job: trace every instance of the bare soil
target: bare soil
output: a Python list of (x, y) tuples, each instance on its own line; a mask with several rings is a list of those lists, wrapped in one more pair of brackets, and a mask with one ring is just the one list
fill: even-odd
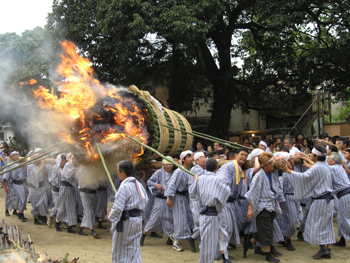
[[(31, 215), (31, 204), (27, 204), (27, 210), (24, 215), (28, 218), (27, 222), (21, 222), (17, 217), (12, 215), (8, 217), (5, 216), (4, 199), (5, 192), (2, 187), (0, 190), (0, 219), (5, 221), (8, 225), (17, 225), (20, 230), (22, 238), (26, 237), (28, 233), (35, 245), (36, 252), (43, 254), (47, 254), (48, 258), (60, 260), (64, 257), (65, 253), (69, 253), (69, 260), (79, 257), (79, 262), (83, 263), (100, 262), (111, 262), (111, 253), (112, 237), (109, 230), (110, 222), (103, 222), (109, 228), (105, 230), (96, 229), (99, 235), (99, 239), (94, 239), (88, 229), (84, 230), (89, 236), (81, 236), (77, 234), (70, 234), (65, 230), (62, 232), (56, 232), (54, 227), (50, 228), (46, 225), (34, 225), (34, 221)], [(180, 242), (184, 249), (184, 252), (175, 252), (172, 247), (165, 244), (167, 238), (153, 238), (148, 235), (141, 250), (143, 262), (148, 263), (158, 262), (175, 263), (181, 263), (198, 262), (199, 259), (198, 246), (197, 242), (197, 253), (191, 252), (188, 247), (187, 241)], [(288, 251), (283, 247), (276, 245), (277, 250), (284, 255), (277, 257), (283, 262), (297, 263), (302, 262), (316, 262), (311, 256), (318, 251), (319, 247), (311, 245), (305, 242), (297, 241), (296, 237), (292, 237), (292, 242), (297, 251), (292, 252)], [(252, 263), (258, 261), (265, 262), (265, 257), (260, 255), (255, 255), (253, 250), (249, 250), (246, 260), (243, 256), (242, 244), (235, 250), (229, 249), (229, 255), (233, 257), (233, 262), (237, 262)], [(322, 259), (321, 262), (350, 262), (350, 246), (343, 248), (337, 247), (333, 247), (332, 252), (332, 259)], [(334, 223), (335, 232), (337, 230), (336, 217)], [(113, 203), (108, 203), (109, 211)], [(76, 225), (75, 230), (79, 229)], [(222, 260), (214, 262), (222, 262)]]

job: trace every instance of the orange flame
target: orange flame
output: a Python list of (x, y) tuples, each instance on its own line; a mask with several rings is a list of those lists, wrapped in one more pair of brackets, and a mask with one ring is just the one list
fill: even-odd
[[(93, 161), (99, 158), (93, 149), (92, 142), (98, 137), (99, 141), (103, 143), (110, 141), (115, 141), (125, 137), (123, 132), (133, 137), (138, 137), (143, 143), (147, 143), (147, 133), (142, 129), (145, 125), (145, 116), (148, 116), (145, 111), (137, 107), (131, 99), (125, 99), (114, 90), (105, 89), (98, 80), (93, 77), (93, 70), (89, 60), (78, 55), (74, 43), (66, 41), (61, 43), (64, 52), (61, 56), (62, 62), (58, 67), (58, 72), (64, 81), (57, 81), (58, 89), (61, 93), (59, 95), (53, 94), (47, 89), (39, 86), (38, 90), (33, 90), (34, 97), (38, 100), (39, 106), (45, 109), (52, 109), (60, 113), (68, 114), (78, 125), (80, 130), (74, 130), (75, 136), (64, 133), (60, 134), (60, 139), (70, 142), (74, 142), (74, 138), (82, 144)], [(106, 97), (114, 98), (114, 105), (103, 103), (104, 110), (112, 114), (115, 122), (111, 127), (102, 131), (95, 132), (92, 128), (94, 121), (102, 120), (102, 117), (96, 113), (88, 113), (100, 100)], [(143, 150), (141, 146), (141, 152), (134, 155), (137, 157), (143, 155)], [(123, 127), (122, 132), (117, 127)], [(91, 139), (94, 135), (95, 139)]]
[(34, 79), (31, 79), (26, 82), (19, 82), (19, 85), (23, 86), (26, 85), (33, 85), (37, 83), (38, 82)]

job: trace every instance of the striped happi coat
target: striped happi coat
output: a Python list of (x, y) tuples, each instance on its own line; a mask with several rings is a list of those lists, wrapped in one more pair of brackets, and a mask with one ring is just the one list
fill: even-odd
[(32, 208), (32, 212), (33, 216), (46, 216), (48, 213), (48, 204), (49, 204), (47, 192), (45, 188), (46, 187), (39, 187), (39, 184), (44, 184), (44, 183), (47, 179), (42, 169), (39, 173), (38, 171), (39, 167), (34, 164), (31, 164), (27, 166), (27, 180), (28, 184), (31, 184), (31, 187), (29, 187), (29, 196)]
[[(219, 218), (220, 226), (224, 231), (226, 237), (223, 243), (224, 247), (227, 247), (230, 242), (236, 245), (240, 244), (240, 239), (239, 235), (238, 222), (237, 209), (236, 211), (235, 203), (230, 203), (226, 202), (225, 206), (221, 213), (219, 214)], [(217, 175), (219, 179), (222, 183), (230, 188), (230, 197), (238, 198), (242, 192), (243, 185), (244, 179), (241, 178), (239, 183), (240, 184), (236, 185), (236, 173), (235, 169), (234, 162), (230, 162), (225, 164), (217, 171)], [(228, 252), (226, 250), (225, 254)]]
[[(51, 172), (48, 177), (48, 180), (51, 185), (55, 187), (60, 188), (61, 176), (62, 167), (61, 169), (59, 166), (61, 164), (55, 164), (52, 168)], [(59, 194), (60, 193), (51, 189), (51, 191), (53, 202), (53, 207), (50, 213), (50, 216), (55, 217), (56, 217), (57, 211), (56, 204), (57, 206), (57, 201)]]
[(294, 194), (294, 184), (292, 176), (288, 173), (283, 173), (282, 179), (283, 185), (283, 194), (286, 200), (286, 201), (282, 203), (283, 207), (282, 215), (277, 220), (278, 223), (282, 232), (283, 236), (288, 237), (294, 235), (296, 231), (298, 222), (298, 211), (299, 203), (295, 201)]
[(190, 185), (193, 183), (194, 179), (192, 176), (178, 168), (174, 172), (170, 179), (169, 178), (168, 186), (165, 190), (164, 195), (173, 197), (173, 203), (172, 210), (173, 208), (174, 228), (174, 235), (175, 239), (187, 239), (192, 237), (193, 221), (192, 214), (190, 209), (189, 198), (188, 194), (184, 195), (176, 194), (176, 191), (187, 191)]
[[(198, 178), (189, 188), (190, 198), (198, 202), (201, 207), (215, 207), (219, 214), (224, 208), (226, 202), (230, 194), (230, 188), (222, 183), (214, 173), (210, 172), (206, 172)], [(212, 263), (216, 257), (216, 253), (218, 245), (219, 231), (220, 225), (218, 216), (209, 216), (202, 214), (204, 215), (199, 215), (199, 221), (201, 241), (200, 244), (200, 256), (199, 263)]]
[[(337, 218), (338, 224), (338, 230), (337, 237), (343, 237), (346, 239), (350, 239), (350, 194), (342, 196), (339, 200), (338, 205), (338, 214)], [(331, 166), (330, 167), (332, 178), (333, 190), (335, 195), (340, 191), (346, 189), (350, 187), (350, 181), (344, 168), (340, 164), (336, 164)]]
[[(329, 203), (324, 199), (319, 199), (312, 202), (306, 221), (304, 236), (304, 240), (314, 245), (320, 245), (331, 244), (336, 243), (333, 226), (333, 216), (334, 202), (332, 199)], [(294, 180), (294, 185), (295, 199), (300, 200), (306, 197), (310, 196), (314, 198), (321, 196), (327, 193), (332, 193), (332, 181), (330, 167), (324, 162), (318, 161), (309, 169), (305, 173), (292, 172), (291, 174)]]
[[(192, 238), (195, 239), (199, 239), (200, 237), (199, 232), (200, 234), (199, 227), (199, 212), (201, 209), (201, 208), (200, 204), (196, 201), (192, 199), (190, 199), (190, 206), (194, 223), (194, 226)], [(195, 165), (195, 166), (191, 168), (191, 172), (200, 176), (206, 172), (201, 166), (197, 165)]]
[[(15, 180), (19, 180), (24, 182), (24, 183), (20, 185), (13, 183), (11, 185), (11, 190), (14, 196), (14, 207), (15, 209), (21, 211), (19, 212), (23, 212), (23, 210), (26, 210), (27, 194), (26, 180), (27, 178), (24, 168), (20, 168), (10, 172), (10, 177), (12, 182)], [(17, 163), (10, 167), (10, 168), (20, 165)]]
[(133, 177), (127, 177), (121, 184), (116, 195), (115, 196), (114, 203), (108, 218), (112, 222), (111, 231), (113, 233), (112, 242), (112, 263), (140, 263), (142, 260), (140, 249), (140, 240), (142, 233), (142, 217), (131, 217), (123, 222), (123, 231), (118, 233), (115, 229), (117, 224), (121, 218), (123, 210), (139, 209), (144, 212), (148, 198), (145, 190), (140, 184), (140, 188), (146, 198), (141, 199), (136, 184), (136, 179)]
[(148, 201), (146, 205), (146, 209), (144, 213), (142, 213), (143, 223), (142, 221), (143, 230), (145, 226), (150, 218), (152, 209), (154, 204), (154, 197), (151, 193), (149, 189), (148, 190), (147, 182), (151, 175), (151, 174), (144, 170), (137, 169), (134, 173), (133, 177), (140, 183), (141, 183), (145, 190), (146, 190), (148, 198)]
[(95, 209), (97, 201), (97, 197), (96, 193), (89, 193), (80, 191), (80, 193), (82, 204), (84, 208), (84, 214), (81, 222), (80, 227), (91, 228), (93, 228), (95, 225)]
[(264, 170), (260, 169), (254, 176), (249, 186), (249, 191), (245, 195), (247, 200), (253, 207), (253, 219), (250, 224), (249, 231), (251, 233), (257, 233), (256, 220), (256, 216), (264, 209), (270, 212), (276, 212), (276, 217), (273, 221), (273, 241), (276, 242), (283, 240), (283, 236), (281, 232), (280, 228), (276, 220), (281, 214), (279, 203), (286, 201), (282, 193), (282, 189), (278, 175), (278, 171), (271, 171), (272, 188), (274, 189), (275, 193), (271, 191), (270, 187), (270, 183), (268, 178)]
[(95, 215), (96, 217), (103, 218), (107, 215), (108, 197), (108, 193), (107, 189), (109, 185), (109, 182), (104, 182), (99, 184), (99, 188), (97, 188), (96, 200)]
[[(151, 231), (152, 232), (163, 232), (165, 236), (168, 236), (174, 232), (173, 212), (172, 209), (167, 206), (167, 200), (156, 197), (154, 201), (153, 207), (151, 213), (151, 215), (146, 225), (144, 230), (147, 232)], [(164, 192), (167, 187), (168, 182), (174, 172), (167, 174), (163, 168), (158, 170), (151, 176), (147, 182), (148, 188), (153, 196), (160, 194), (164, 194)], [(161, 190), (157, 189), (156, 186), (158, 184), (162, 185), (163, 189)]]
[(254, 176), (252, 181), (250, 187), (249, 191), (245, 195), (247, 200), (253, 207), (254, 216), (256, 217), (263, 209), (265, 209), (270, 212), (276, 212), (276, 219), (281, 215), (281, 209), (278, 203), (285, 202), (285, 198), (282, 194), (282, 188), (278, 176), (278, 171), (271, 171), (271, 185), (274, 192), (270, 188), (270, 183), (268, 178), (264, 170), (260, 169)]
[(75, 178), (75, 173), (79, 166), (75, 166), (72, 162), (65, 163), (65, 165), (61, 173), (61, 181), (65, 181), (71, 184), (73, 186), (60, 186), (59, 195), (57, 202), (57, 211), (56, 220), (60, 221), (65, 222), (70, 226), (77, 225), (77, 207), (75, 189), (79, 184)]
[(84, 210), (84, 209), (81, 198), (79, 189), (77, 188), (79, 187), (75, 187), (75, 196), (77, 207), (76, 212), (77, 216), (83, 216)]
[(52, 172), (53, 165), (51, 164), (45, 164), (46, 168), (48, 174), (44, 181), (44, 188), (45, 188), (48, 200), (48, 209), (49, 209), (53, 208), (54, 204), (52, 195), (51, 190), (51, 185), (48, 180), (48, 179)]
[[(15, 206), (16, 201), (16, 197), (12, 189), (12, 181), (11, 174), (9, 171), (2, 176), (2, 181), (5, 181), (6, 179), (6, 187), (7, 185), (9, 192), (7, 193), (6, 191), (4, 200), (5, 202), (5, 210), (9, 211), (13, 209)], [(11, 168), (6, 168), (6, 170), (10, 169)]]

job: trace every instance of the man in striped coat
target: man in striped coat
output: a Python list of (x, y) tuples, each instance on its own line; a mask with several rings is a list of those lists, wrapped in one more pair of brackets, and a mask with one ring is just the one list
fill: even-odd
[(304, 240), (314, 245), (320, 245), (320, 250), (312, 257), (316, 259), (322, 258), (330, 258), (330, 252), (332, 244), (336, 242), (334, 234), (333, 223), (334, 198), (332, 194), (332, 181), (330, 168), (325, 161), (326, 157), (326, 150), (322, 145), (318, 145), (313, 148), (309, 161), (306, 156), (300, 157), (309, 164), (310, 169), (303, 173), (294, 172), (285, 164), (280, 164), (283, 171), (291, 174), (294, 180), (294, 185), (295, 199), (300, 200), (306, 197), (310, 196), (313, 198), (305, 226), (305, 233)]
[[(26, 210), (27, 193), (26, 182), (26, 175), (24, 169), (25, 168), (20, 168), (4, 174), (3, 178), (4, 186), (6, 193), (9, 183), (11, 186), (11, 190), (13, 197), (13, 201), (14, 209), (18, 210), (18, 218), (23, 222), (25, 222), (27, 218), (24, 217), (24, 210)], [(18, 160), (18, 152), (15, 151), (10, 154), (11, 161), (14, 162)], [(8, 168), (13, 168), (19, 165), (17, 162)]]
[(266, 255), (266, 261), (273, 262), (280, 262), (272, 255), (277, 255), (273, 245), (274, 241), (274, 219), (278, 218), (281, 214), (281, 209), (279, 203), (284, 202), (285, 200), (282, 194), (278, 173), (273, 171), (274, 167), (273, 155), (269, 153), (265, 152), (260, 154), (258, 159), (261, 166), (261, 168), (255, 175), (250, 185), (250, 189), (245, 195), (245, 197), (249, 203), (247, 215), (248, 219), (252, 220), (254, 216), (256, 219), (256, 224), (257, 232), (253, 234), (253, 238), (244, 242), (244, 249), (243, 253), (245, 258), (248, 250), (251, 245), (258, 242), (265, 247)]
[(142, 259), (140, 249), (140, 240), (142, 233), (142, 222), (141, 211), (145, 211), (146, 204), (148, 199), (146, 191), (140, 183), (133, 177), (133, 164), (129, 161), (123, 161), (118, 163), (117, 172), (119, 177), (122, 182), (115, 197), (113, 206), (108, 216), (108, 220), (112, 222), (111, 229), (113, 235), (112, 240), (112, 262), (115, 263), (129, 262), (138, 263), (142, 262)]
[[(29, 191), (29, 197), (31, 202), (32, 208), (32, 214), (34, 218), (34, 224), (43, 224), (38, 220), (44, 221), (43, 218), (45, 218), (48, 213), (48, 196), (46, 192), (45, 186), (45, 182), (47, 179), (48, 174), (46, 165), (45, 165), (44, 161), (38, 161), (27, 166), (27, 179)], [(32, 155), (34, 159), (42, 149), (38, 148), (35, 150), (36, 154)]]
[(99, 186), (96, 191), (96, 198), (95, 215), (98, 219), (98, 224), (97, 228), (102, 229), (108, 229), (102, 224), (103, 222), (103, 220), (107, 214), (108, 196), (107, 187), (108, 189), (109, 184), (110, 183), (106, 181), (99, 184)]
[(87, 184), (84, 180), (85, 174), (86, 176), (87, 170), (84, 166), (79, 169), (78, 179), (79, 177), (79, 185), (78, 190), (79, 188), (82, 203), (84, 210), (84, 214), (77, 234), (85, 236), (88, 235), (82, 229), (86, 228), (90, 229), (92, 234), (93, 238), (97, 238), (98, 236), (97, 232), (94, 229), (95, 223), (95, 209), (97, 202), (97, 197), (96, 186), (91, 186)]
[[(59, 195), (59, 190), (61, 179), (61, 173), (65, 164), (66, 164), (66, 156), (62, 154), (61, 154), (56, 157), (55, 164), (52, 168), (52, 170), (48, 177), (48, 180), (51, 185), (51, 190), (53, 202), (53, 207), (50, 213), (47, 223), (49, 227), (51, 227), (54, 219), (55, 216), (56, 218), (57, 211), (57, 207), (56, 209), (57, 204), (57, 200)], [(56, 231), (62, 231), (62, 230), (59, 226), (59, 222), (55, 222), (55, 225)]]
[(338, 204), (338, 214), (337, 218), (338, 224), (338, 231), (337, 235), (341, 240), (334, 244), (336, 246), (345, 247), (346, 244), (345, 239), (350, 239), (350, 181), (347, 174), (342, 166), (342, 157), (338, 153), (332, 152), (327, 161), (330, 166), (331, 174), (332, 176), (333, 194), (337, 195), (339, 201)]
[[(192, 199), (190, 199), (190, 205), (192, 213), (194, 224), (194, 226), (192, 238), (194, 239), (198, 239), (200, 238), (199, 229), (199, 213), (202, 207), (200, 206), (198, 202)], [(196, 152), (194, 155), (194, 160), (197, 164), (195, 166), (191, 168), (191, 172), (200, 176), (206, 172), (205, 167), (206, 162), (206, 158), (203, 152)]]
[[(164, 195), (165, 189), (167, 188), (168, 182), (173, 174), (173, 164), (165, 159), (163, 159), (162, 162), (163, 167), (155, 172), (148, 180), (147, 183), (149, 189), (151, 193), (155, 198), (150, 217), (148, 221), (145, 226), (142, 237), (140, 243), (143, 247), (144, 240), (147, 232), (153, 231), (158, 232), (163, 231), (164, 235), (169, 237), (168, 238), (167, 244), (173, 245), (173, 249), (178, 251), (182, 251), (182, 247), (179, 245), (178, 241), (174, 239), (173, 232), (174, 232), (173, 213), (172, 209), (169, 207), (167, 207), (167, 199)], [(169, 156), (166, 158), (173, 160), (173, 158)]]
[[(218, 245), (219, 233), (220, 230), (218, 214), (222, 211), (230, 194), (230, 190), (229, 187), (221, 183), (214, 172), (217, 168), (217, 161), (210, 157), (206, 162), (206, 167), (207, 171), (199, 177), (197, 176), (194, 183), (189, 189), (190, 198), (198, 202), (202, 208), (199, 212), (199, 224), (201, 240), (200, 245), (200, 256), (199, 263), (212, 263), (215, 258)], [(230, 259), (225, 258), (224, 251), (227, 248), (220, 248), (224, 263), (231, 263)], [(219, 244), (220, 247), (223, 244)]]
[[(281, 185), (282, 183), (283, 193), (286, 201), (282, 203), (283, 207), (283, 212), (280, 218), (277, 219), (279, 225), (283, 235), (286, 239), (287, 242), (284, 241), (279, 243), (284, 246), (290, 251), (294, 251), (295, 249), (292, 244), (291, 238), (295, 233), (297, 229), (298, 219), (298, 212), (299, 202), (296, 202), (294, 195), (294, 182), (292, 176), (288, 173), (283, 173), (282, 177), (280, 177)], [(283, 152), (279, 152), (275, 156), (279, 156), (284, 158), (290, 166), (289, 168), (293, 170), (294, 162), (289, 153)]]
[[(225, 164), (218, 170), (217, 175), (219, 179), (222, 183), (230, 188), (230, 195), (226, 203), (224, 208), (220, 214), (219, 212), (219, 217), (220, 227), (225, 230), (225, 237), (223, 246), (226, 248), (231, 242), (235, 245), (241, 244), (240, 243), (238, 224), (238, 217), (236, 208), (234, 202), (239, 198), (243, 197), (239, 195), (242, 193), (243, 183), (245, 178), (244, 173), (241, 167), (246, 161), (248, 156), (248, 150), (244, 148), (237, 149), (237, 155), (235, 160), (231, 162)], [(225, 257), (228, 258), (227, 249), (225, 249)]]
[[(195, 179), (190, 175), (179, 168), (175, 170), (168, 183), (168, 186), (165, 190), (164, 195), (168, 197), (167, 203), (168, 207), (172, 207), (173, 211), (174, 223), (174, 239), (186, 239), (192, 252), (196, 252), (196, 248), (192, 237), (193, 221), (192, 215), (189, 202), (188, 189)], [(189, 167), (193, 162), (193, 153), (190, 151), (185, 151), (180, 154), (180, 159), (184, 168), (189, 169)]]
[(78, 182), (76, 178), (76, 174), (79, 168), (79, 164), (74, 155), (71, 160), (67, 163), (65, 165), (62, 171), (61, 176), (61, 181), (58, 199), (57, 200), (57, 211), (56, 220), (67, 223), (68, 227), (67, 232), (70, 233), (77, 233), (77, 231), (73, 230), (73, 226), (77, 224), (77, 205), (76, 198), (75, 189), (78, 185)]

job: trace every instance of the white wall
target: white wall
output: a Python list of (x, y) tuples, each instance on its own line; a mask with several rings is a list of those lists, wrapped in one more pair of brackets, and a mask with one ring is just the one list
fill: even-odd
[[(229, 129), (229, 131), (233, 132), (238, 131), (243, 131), (244, 129), (244, 124), (245, 122), (249, 122), (249, 130), (261, 130), (266, 129), (266, 120), (262, 118), (264, 116), (259, 115), (258, 111), (251, 110), (250, 114), (242, 114), (241, 110), (237, 109), (234, 110), (232, 110), (231, 115), (231, 119)], [(195, 114), (193, 113), (189, 113), (185, 115), (188, 117), (192, 117), (196, 116), (198, 118), (204, 118), (202, 117), (210, 118), (211, 114), (211, 113), (206, 112), (208, 111), (208, 107), (202, 106), (195, 116)], [(259, 119), (260, 121), (260, 128), (259, 125)]]

